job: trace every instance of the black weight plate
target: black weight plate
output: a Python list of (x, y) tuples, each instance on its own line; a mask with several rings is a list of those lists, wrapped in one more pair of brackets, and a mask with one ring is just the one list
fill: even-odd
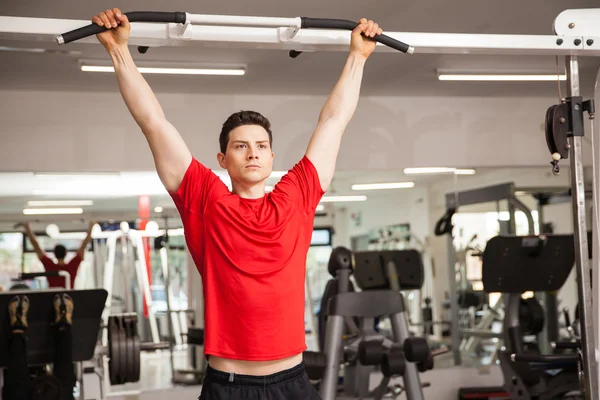
[(119, 381), (122, 384), (127, 382), (127, 341), (126, 332), (124, 324), (124, 320), (121, 323), (121, 329), (117, 332), (119, 333), (118, 346), (117, 362), (119, 366)]
[(554, 124), (553, 126), (554, 118), (554, 113), (558, 105), (553, 105), (547, 109), (545, 121), (545, 136), (548, 149), (551, 154), (557, 152), (557, 145), (554, 138)]
[(132, 319), (128, 319), (128, 351), (127, 358), (128, 372), (127, 374), (128, 378), (128, 382), (137, 382), (139, 379), (139, 374), (136, 370), (136, 357), (139, 358), (139, 355), (136, 355), (135, 348), (135, 341), (137, 336), (136, 331), (136, 320)]
[(119, 380), (119, 376), (118, 351), (118, 343), (119, 337), (118, 333), (119, 329), (119, 320), (115, 317), (109, 317), (108, 326), (108, 338), (109, 376), (111, 384), (114, 385), (120, 384)]
[(127, 356), (127, 382), (138, 382), (140, 375), (140, 349), (139, 338), (137, 330), (137, 316), (133, 315), (127, 317), (126, 322), (127, 330), (127, 347), (128, 351)]
[(133, 357), (132, 355), (133, 362), (132, 375), (133, 382), (138, 382), (140, 379), (140, 369), (141, 371), (140, 364), (141, 364), (140, 357), (141, 352), (140, 343), (140, 339), (136, 331), (136, 335), (133, 338)]
[(127, 367), (126, 374), (125, 373), (127, 382), (136, 382), (132, 378), (133, 363), (132, 359), (133, 353), (133, 341), (132, 322), (132, 318), (127, 318), (125, 322), (126, 322), (126, 344), (127, 350), (126, 363)]

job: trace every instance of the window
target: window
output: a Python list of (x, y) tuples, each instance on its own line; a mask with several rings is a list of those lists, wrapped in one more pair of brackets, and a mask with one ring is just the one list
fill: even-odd
[(0, 233), (0, 291), (9, 289), (12, 285), (11, 280), (17, 277), (22, 270), (23, 254), (22, 250), (23, 240), (23, 233)]

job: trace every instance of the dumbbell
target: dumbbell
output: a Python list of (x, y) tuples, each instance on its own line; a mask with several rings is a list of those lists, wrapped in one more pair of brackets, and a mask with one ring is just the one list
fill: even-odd
[(405, 355), (403, 351), (400, 347), (391, 347), (389, 351), (384, 354), (384, 358), (381, 366), (381, 370), (385, 377), (391, 377), (395, 375), (402, 375), (403, 377), (406, 367), (406, 359)]
[(426, 339), (419, 337), (412, 337), (405, 340), (403, 346), (404, 353), (408, 361), (417, 363), (418, 370), (423, 373), (434, 368), (434, 361)]
[(402, 349), (400, 347), (394, 346), (387, 348), (383, 345), (383, 340), (363, 340), (359, 343), (358, 350), (358, 360), (363, 365), (380, 365), (382, 372), (386, 377), (390, 377), (394, 375), (403, 375), (405, 370), (406, 362), (405, 356)]

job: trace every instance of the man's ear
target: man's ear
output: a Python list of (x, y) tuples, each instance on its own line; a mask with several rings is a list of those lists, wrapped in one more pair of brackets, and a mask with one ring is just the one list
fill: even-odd
[(226, 169), (225, 158), (225, 154), (221, 153), (218, 153), (217, 156), (217, 160), (222, 169)]

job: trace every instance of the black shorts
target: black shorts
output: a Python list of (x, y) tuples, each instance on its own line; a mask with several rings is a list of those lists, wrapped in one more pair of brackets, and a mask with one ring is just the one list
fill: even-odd
[(292, 368), (271, 375), (263, 376), (255, 376), (232, 374), (216, 370), (208, 366), (199, 400), (321, 400), (320, 396), (311, 383), (306, 372), (304, 362)]

